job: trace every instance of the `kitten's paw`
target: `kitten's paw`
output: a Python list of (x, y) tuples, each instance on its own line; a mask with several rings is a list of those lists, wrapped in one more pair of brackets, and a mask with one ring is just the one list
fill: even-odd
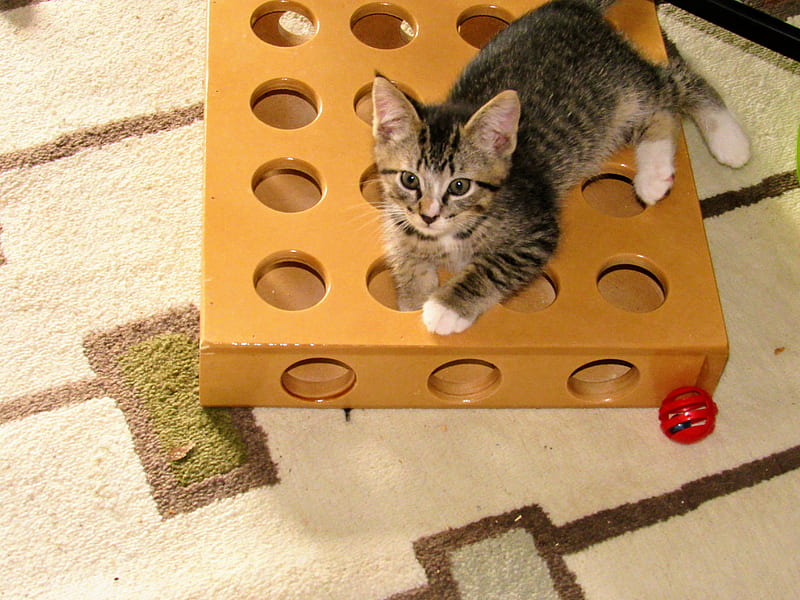
[(436, 300), (430, 298), (423, 306), (422, 318), (426, 327), (430, 332), (442, 335), (448, 335), (454, 333), (460, 333), (469, 327), (474, 321), (474, 319), (467, 319), (442, 304)]
[(674, 180), (674, 153), (675, 149), (671, 139), (655, 139), (641, 142), (636, 149), (637, 172), (634, 178), (634, 188), (637, 195), (647, 206), (652, 206), (664, 197), (672, 187)]
[(709, 149), (718, 162), (733, 168), (740, 168), (750, 160), (750, 142), (748, 137), (733, 115), (733, 114), (726, 110), (714, 114), (714, 125), (707, 137)]
[(646, 169), (637, 173), (634, 180), (634, 188), (637, 195), (646, 205), (651, 206), (655, 204), (665, 196), (669, 192), (673, 185), (674, 181), (674, 172), (671, 170), (648, 170)]

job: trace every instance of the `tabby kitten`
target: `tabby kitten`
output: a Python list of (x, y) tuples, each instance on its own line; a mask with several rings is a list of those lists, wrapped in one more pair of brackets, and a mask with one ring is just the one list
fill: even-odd
[[(458, 78), (444, 103), (425, 106), (407, 97), (384, 77), (375, 77), (373, 88), (375, 159), (382, 181), (384, 243), (402, 311), (422, 309), (422, 318), (429, 331), (443, 335), (464, 331), (487, 309), (517, 293), (538, 277), (555, 250), (559, 239), (559, 203), (567, 191), (580, 181), (597, 173), (605, 159), (624, 144), (635, 143), (637, 170), (633, 187), (643, 203), (653, 205), (668, 193), (673, 182), (676, 139), (681, 113), (693, 117), (714, 157), (721, 163), (737, 168), (749, 160), (749, 140), (717, 93), (698, 75), (692, 72), (672, 48), (669, 64), (660, 67), (643, 59), (605, 20), (601, 13), (613, 0), (555, 0), (515, 21), (480, 51)], [(455, 275), (440, 286), (437, 268), (448, 267)]]

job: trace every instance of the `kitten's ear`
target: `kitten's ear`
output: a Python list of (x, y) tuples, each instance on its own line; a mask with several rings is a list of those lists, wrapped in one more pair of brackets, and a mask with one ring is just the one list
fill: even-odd
[(373, 135), (376, 140), (386, 142), (402, 138), (408, 135), (419, 121), (415, 108), (404, 94), (388, 80), (383, 77), (379, 76), (374, 79), (372, 90), (373, 110)]
[(516, 92), (512, 90), (506, 90), (494, 97), (477, 111), (470, 119), (465, 127), (465, 133), (481, 149), (504, 158), (508, 157), (515, 151), (521, 108), (519, 98)]

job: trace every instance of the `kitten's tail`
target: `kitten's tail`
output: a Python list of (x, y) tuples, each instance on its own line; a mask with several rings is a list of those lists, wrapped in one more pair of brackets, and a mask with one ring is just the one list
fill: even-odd
[(678, 110), (691, 117), (698, 127), (710, 151), (720, 163), (736, 168), (743, 166), (750, 159), (750, 143), (747, 135), (742, 128), (736, 117), (726, 106), (718, 92), (701, 76), (690, 68), (672, 41), (665, 37), (664, 41), (669, 59), (666, 69), (666, 73), (676, 92)]

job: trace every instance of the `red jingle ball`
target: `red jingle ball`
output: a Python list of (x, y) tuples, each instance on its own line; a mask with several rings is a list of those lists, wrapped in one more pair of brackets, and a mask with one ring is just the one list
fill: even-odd
[(703, 439), (713, 432), (718, 409), (711, 397), (705, 390), (695, 387), (683, 387), (675, 390), (669, 394), (662, 404), (659, 413), (661, 428), (665, 435), (674, 441), (685, 444), (691, 444)]

